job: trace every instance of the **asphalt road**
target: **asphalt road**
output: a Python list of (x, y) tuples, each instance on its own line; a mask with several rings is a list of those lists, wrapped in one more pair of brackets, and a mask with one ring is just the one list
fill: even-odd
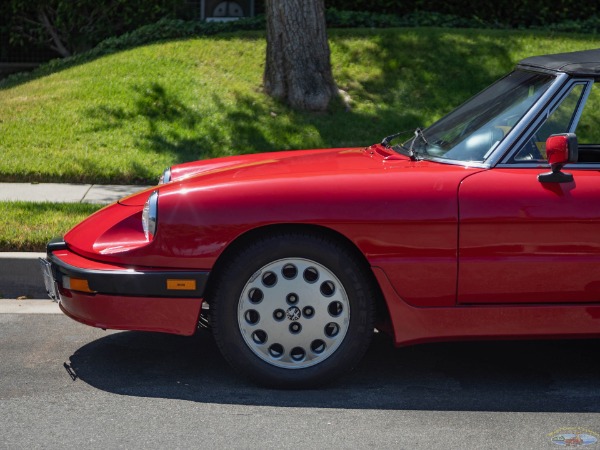
[[(383, 336), (377, 336), (366, 357), (354, 372), (328, 388), (306, 391), (280, 391), (256, 387), (232, 371), (219, 354), (208, 331), (189, 337), (137, 332), (107, 332), (81, 325), (59, 314), (20, 314), (0, 314), (0, 449), (33, 448), (304, 448), (485, 449), (530, 449), (559, 448), (550, 438), (577, 428), (579, 432), (600, 437), (600, 341), (493, 342), (432, 344), (396, 349)], [(600, 448), (600, 442), (584, 448)]]

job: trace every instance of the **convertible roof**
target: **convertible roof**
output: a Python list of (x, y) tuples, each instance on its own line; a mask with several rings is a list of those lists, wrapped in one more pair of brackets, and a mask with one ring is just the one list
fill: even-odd
[(600, 78), (600, 49), (591, 50), (557, 54), (529, 57), (519, 62), (516, 68), (556, 73), (561, 72), (576, 76), (580, 76)]

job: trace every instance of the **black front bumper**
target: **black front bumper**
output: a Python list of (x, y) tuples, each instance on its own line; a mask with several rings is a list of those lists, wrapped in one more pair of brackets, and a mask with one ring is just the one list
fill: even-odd
[(61, 250), (68, 250), (67, 244), (60, 240), (53, 240), (47, 246), (47, 259), (41, 261), (46, 287), (51, 298), (57, 298), (58, 286), (62, 286), (62, 281), (64, 276), (77, 279), (86, 280), (91, 291), (108, 295), (147, 297), (203, 298), (209, 274), (208, 271), (188, 271), (141, 268), (127, 268), (123, 267), (115, 270), (100, 270), (74, 266), (66, 263), (52, 253)]

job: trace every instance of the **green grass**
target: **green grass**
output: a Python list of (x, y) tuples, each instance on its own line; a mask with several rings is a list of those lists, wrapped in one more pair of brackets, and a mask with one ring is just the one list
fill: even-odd
[(368, 145), (391, 133), (431, 123), (511, 69), (516, 61), (530, 55), (578, 50), (600, 47), (600, 37), (592, 36), (498, 30), (417, 29), (329, 30), (335, 81), (352, 97), (352, 109), (348, 112), (338, 103), (329, 112), (320, 114), (295, 112), (261, 93), (261, 80), (264, 64), (265, 42), (263, 33), (250, 32), (153, 44), (103, 57), (44, 76), (0, 84), (0, 181), (39, 181), (113, 183), (153, 183), (164, 168), (174, 163), (233, 154), (288, 149)]
[(41, 203), (19, 202), (0, 202), (0, 252), (39, 251), (44, 251), (48, 241), (55, 237), (61, 236), (76, 224), (100, 208), (100, 205), (73, 203)]

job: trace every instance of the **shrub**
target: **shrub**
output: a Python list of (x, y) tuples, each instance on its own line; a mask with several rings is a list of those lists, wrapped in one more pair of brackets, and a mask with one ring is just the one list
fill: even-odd
[(479, 0), (475, 2), (471, 0), (447, 0), (443, 2), (436, 0), (415, 0), (410, 2), (389, 0), (326, 0), (327, 7), (342, 10), (361, 12), (385, 13), (404, 16), (418, 12), (434, 13), (449, 16), (455, 16), (462, 19), (473, 20), (489, 24), (505, 24), (512, 27), (521, 27), (542, 26), (564, 22), (569, 23), (578, 23), (594, 16), (600, 16), (600, 4), (596, 2), (583, 2), (572, 0), (555, 0), (551, 2), (544, 0), (524, 0), (517, 2), (513, 0)]
[(29, 43), (46, 45), (62, 56), (69, 56), (92, 48), (106, 38), (136, 29), (143, 25), (166, 16), (175, 17), (179, 6), (183, 4), (183, 0), (146, 0), (141, 2), (137, 0), (109, 0), (100, 2), (96, 0), (9, 0), (0, 7), (0, 12), (6, 18), (4, 28), (8, 31), (11, 43), (17, 46)]

